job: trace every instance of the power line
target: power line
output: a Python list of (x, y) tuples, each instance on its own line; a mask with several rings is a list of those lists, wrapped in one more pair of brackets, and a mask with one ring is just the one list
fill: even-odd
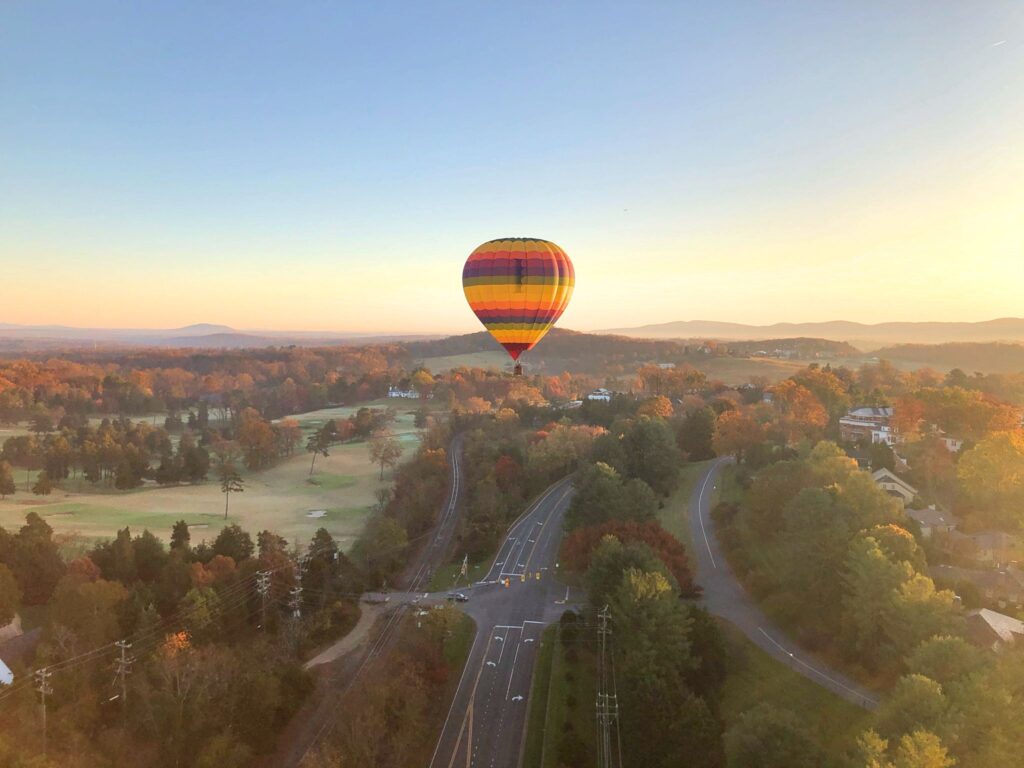
[(51, 673), (45, 666), (43, 669), (36, 671), (35, 675), (37, 682), (37, 690), (40, 695), (40, 702), (42, 733), (42, 751), (44, 758), (47, 753), (47, 698), (53, 691), (49, 681)]
[[(619, 709), (614, 678), (614, 670), (608, 651), (608, 640), (611, 634), (609, 624), (610, 614), (607, 604), (598, 614), (599, 623), (598, 630), (600, 645), (598, 687), (595, 707), (597, 726), (598, 768), (621, 768), (621, 746), (618, 723)], [(617, 749), (613, 750), (613, 735)]]

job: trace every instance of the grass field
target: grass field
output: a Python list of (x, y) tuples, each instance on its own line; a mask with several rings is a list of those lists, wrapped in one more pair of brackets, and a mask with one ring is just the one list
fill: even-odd
[(575, 658), (570, 658), (560, 638), (560, 628), (557, 624), (546, 629), (542, 637), (531, 693), (531, 702), (522, 765), (543, 768), (557, 768), (559, 764), (558, 754), (560, 741), (569, 733), (574, 734), (592, 757), (595, 740), (593, 706), (596, 694), (596, 660), (593, 652), (586, 643), (580, 642), (574, 646)]
[(458, 560), (446, 564), (435, 571), (429, 583), (425, 589), (429, 591), (443, 591), (466, 586), (477, 581), (486, 574), (486, 567), (491, 563), (491, 558), (477, 562), (469, 562), (468, 567), (468, 577), (461, 577), (462, 560)]
[(698, 370), (705, 373), (709, 379), (721, 381), (732, 386), (749, 382), (753, 376), (765, 377), (771, 384), (789, 377), (806, 366), (807, 361), (760, 358), (713, 357), (705, 360), (698, 360), (692, 363)]
[[(266, 528), (304, 544), (320, 526), (325, 528), (345, 546), (350, 545), (362, 527), (375, 501), (374, 493), (382, 484), (378, 479), (379, 467), (369, 462), (367, 443), (357, 442), (331, 447), (329, 457), (318, 457), (314, 476), (309, 476), (310, 455), (300, 448), (295, 455), (264, 471), (245, 475), (245, 491), (231, 496), (229, 523), (237, 523), (254, 534)], [(150, 484), (130, 492), (90, 489), (79, 493), (74, 482), (44, 498), (24, 492), (24, 472), (17, 472), (18, 494), (0, 502), (0, 526), (17, 530), (29, 510), (39, 512), (58, 533), (78, 535), (85, 539), (107, 538), (126, 525), (137, 531), (147, 527), (163, 539), (169, 538), (171, 524), (184, 518), (192, 528), (193, 541), (214, 538), (224, 524), (224, 498), (214, 480), (195, 486), (158, 487)], [(391, 427), (400, 440), (407, 455), (419, 440), (413, 424), (414, 404), (403, 401), (376, 401), (370, 406), (394, 405), (399, 413)], [(295, 416), (306, 433), (316, 428), (329, 419), (349, 416), (356, 408), (330, 408)], [(383, 485), (391, 481), (387, 472)], [(324, 515), (311, 518), (313, 511)]]
[(676, 490), (672, 493), (658, 512), (658, 518), (663, 528), (683, 544), (691, 558), (693, 553), (692, 544), (692, 534), (689, 524), (689, 500), (697, 480), (707, 465), (707, 461), (684, 464), (680, 471), (679, 484)]
[(839, 756), (854, 746), (858, 736), (872, 724), (872, 716), (869, 712), (849, 703), (779, 663), (747, 639), (737, 628), (722, 620), (720, 624), (725, 637), (728, 657), (728, 675), (722, 692), (721, 713), (726, 725), (736, 721), (740, 715), (760, 703), (765, 703), (775, 708), (790, 710), (803, 722), (822, 748), (831, 756)]
[(418, 362), (433, 373), (442, 373), (458, 367), (477, 368), (511, 369), (511, 360), (504, 351), (485, 351), (464, 354), (423, 358)]

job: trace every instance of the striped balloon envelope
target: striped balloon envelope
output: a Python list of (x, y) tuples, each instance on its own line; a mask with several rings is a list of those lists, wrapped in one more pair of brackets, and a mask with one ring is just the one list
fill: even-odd
[(471, 253), (463, 268), (463, 289), (470, 307), (485, 327), (516, 362), (522, 353), (533, 348), (555, 323), (568, 305), (574, 286), (574, 270), (570, 259), (560, 247), (551, 242), (535, 238), (501, 238), (483, 243)]

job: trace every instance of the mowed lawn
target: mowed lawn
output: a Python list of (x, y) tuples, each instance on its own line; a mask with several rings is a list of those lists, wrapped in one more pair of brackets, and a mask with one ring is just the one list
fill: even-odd
[(707, 466), (708, 461), (683, 464), (680, 470), (679, 483), (675, 491), (667, 498), (657, 514), (662, 527), (683, 544), (689, 556), (693, 558), (692, 539), (692, 534), (689, 523), (689, 502), (694, 488), (698, 479)]
[[(333, 446), (328, 457), (317, 457), (314, 475), (309, 475), (311, 455), (304, 450), (304, 438), (295, 455), (264, 471), (245, 474), (245, 491), (231, 496), (229, 519), (224, 521), (224, 498), (213, 475), (206, 483), (193, 486), (160, 487), (149, 483), (139, 489), (126, 492), (98, 489), (86, 483), (80, 492), (75, 480), (45, 498), (25, 492), (25, 472), (16, 470), (17, 494), (0, 502), (0, 526), (16, 531), (30, 510), (42, 515), (58, 534), (76, 534), (85, 539), (108, 538), (127, 525), (137, 532), (146, 527), (166, 541), (174, 522), (183, 518), (192, 528), (193, 541), (212, 540), (224, 525), (236, 523), (254, 534), (266, 528), (303, 545), (319, 527), (324, 527), (347, 548), (361, 530), (375, 501), (374, 491), (390, 482), (391, 471), (386, 471), (383, 483), (379, 480), (379, 466), (370, 463), (366, 441)], [(413, 411), (420, 405), (413, 401), (392, 400), (371, 402), (370, 407), (394, 406), (399, 413), (391, 428), (402, 443), (405, 460), (420, 440), (413, 424)], [(307, 434), (330, 418), (347, 417), (358, 408), (332, 408), (295, 416)]]
[(511, 369), (511, 360), (504, 351), (495, 350), (453, 355), (423, 358), (419, 363), (433, 373), (443, 373), (459, 367), (491, 369)]
[(692, 365), (707, 375), (708, 379), (720, 381), (731, 386), (749, 382), (752, 377), (764, 377), (771, 383), (776, 383), (789, 377), (807, 366), (808, 361), (772, 359), (767, 358), (710, 357), (704, 360), (693, 361)]

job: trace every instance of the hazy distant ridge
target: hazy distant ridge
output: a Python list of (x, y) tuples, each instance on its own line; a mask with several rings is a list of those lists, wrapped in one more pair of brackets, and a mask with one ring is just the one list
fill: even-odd
[(203, 323), (170, 329), (78, 328), (56, 325), (23, 325), (0, 323), (0, 347), (16, 345), (18, 349), (51, 348), (63, 345), (74, 347), (86, 345), (149, 346), (207, 348), (253, 348), (290, 345), (307, 346), (384, 342), (411, 339), (437, 338), (426, 334), (372, 334), (351, 332), (272, 330), (254, 330), (240, 331), (226, 325)]
[(815, 337), (848, 342), (862, 348), (901, 343), (988, 342), (1001, 341), (1024, 342), (1024, 318), (1001, 318), (982, 322), (888, 322), (869, 324), (846, 321), (834, 321), (803, 323), (779, 323), (768, 325), (757, 325), (703, 320), (681, 321), (624, 328), (608, 329), (602, 332), (640, 338), (708, 338), (728, 340), (750, 340), (799, 336)]

